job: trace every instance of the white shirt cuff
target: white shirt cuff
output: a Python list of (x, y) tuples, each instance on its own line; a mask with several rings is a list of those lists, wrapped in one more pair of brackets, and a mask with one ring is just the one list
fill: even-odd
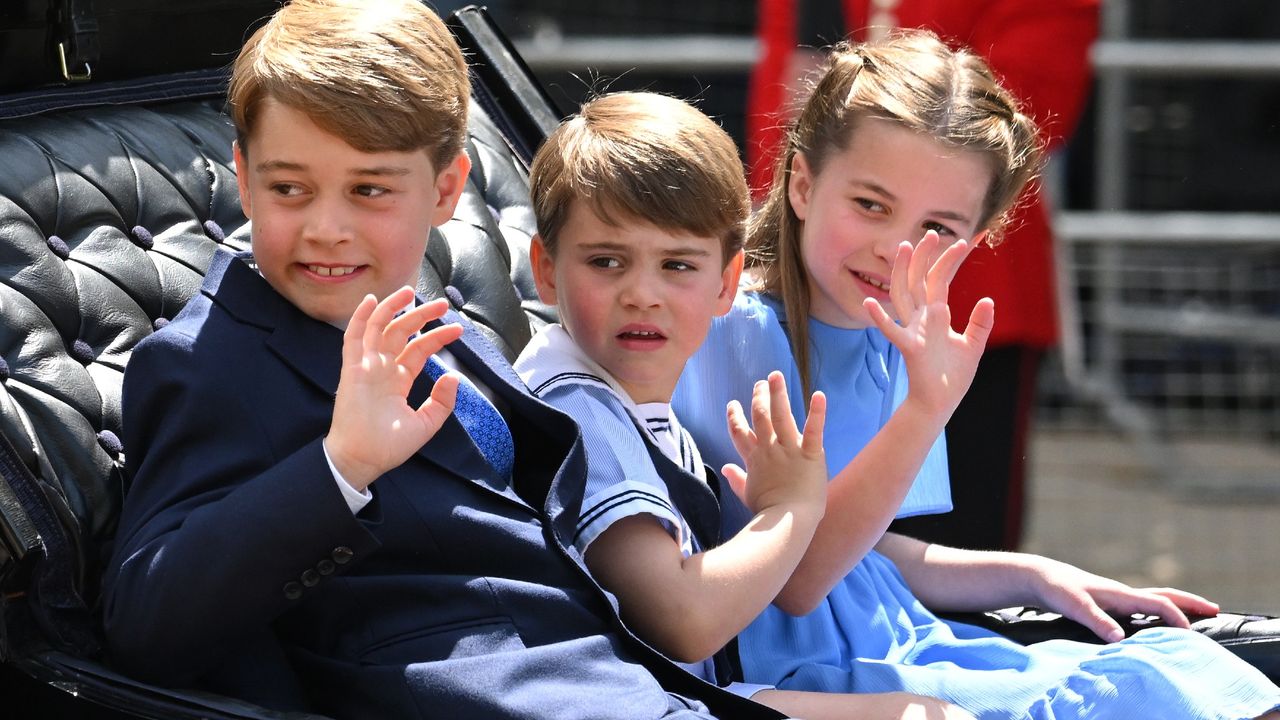
[(327, 445), (322, 440), (322, 446), (326, 460), (338, 487), (352, 514), (358, 514), (372, 499), (372, 495), (368, 488), (361, 491), (356, 490), (342, 475), (334, 464), (327, 449)]

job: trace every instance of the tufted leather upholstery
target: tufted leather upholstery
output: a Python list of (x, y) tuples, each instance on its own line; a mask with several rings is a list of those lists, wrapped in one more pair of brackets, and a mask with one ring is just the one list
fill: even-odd
[[(100, 570), (106, 558), (124, 488), (123, 463), (129, 451), (120, 444), (120, 385), (131, 347), (176, 314), (196, 291), (216, 248), (247, 249), (249, 227), (241, 212), (231, 157), (232, 128), (216, 98), (57, 111), (0, 122), (0, 435), (9, 447), (0, 492), (0, 588), (9, 597), (2, 627), (19, 634), (18, 617), (28, 617), (51, 646), (89, 657), (100, 649), (96, 609)], [(484, 330), (511, 360), (553, 311), (536, 300), (527, 266), (527, 247), (534, 228), (524, 163), (484, 109), (494, 103), (474, 102), (466, 147), (474, 165), (454, 218), (433, 234), (423, 261), (420, 291), (429, 296), (443, 296)], [(0, 659), (12, 653), (21, 636), (0, 644)]]
[[(247, 249), (249, 228), (240, 210), (230, 151), (233, 132), (215, 96), (221, 85), (205, 76), (177, 76), (143, 87), (99, 88), (90, 93), (0, 99), (0, 611), (0, 661), (15, 662), (46, 680), (73, 684), (83, 695), (137, 709), (144, 698), (155, 717), (283, 717), (228, 700), (154, 688), (130, 681), (90, 661), (99, 652), (98, 582), (125, 487), (122, 468), (129, 451), (120, 444), (120, 394), (123, 371), (133, 345), (171, 318), (196, 291), (216, 248)], [(555, 318), (554, 310), (537, 302), (526, 252), (534, 227), (524, 170), (535, 145), (553, 121), (545, 99), (503, 37), (495, 37), (480, 13), (463, 11), (452, 23), (476, 66), (476, 94), (467, 149), (474, 163), (466, 191), (452, 220), (434, 233), (424, 258), (420, 291), (429, 296), (444, 296), (480, 326), (513, 359), (537, 327)], [(1220, 633), (1202, 628), (1275, 677), (1280, 671), (1276, 620), (1248, 617)], [(987, 624), (1011, 631), (1015, 622), (1034, 629), (1027, 639), (1071, 633), (1060, 624), (1026, 623), (1024, 615), (987, 615)], [(104, 107), (137, 95), (148, 100)]]

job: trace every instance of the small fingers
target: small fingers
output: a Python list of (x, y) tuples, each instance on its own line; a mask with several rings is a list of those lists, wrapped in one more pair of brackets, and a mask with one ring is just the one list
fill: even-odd
[(364, 348), (371, 349), (384, 350), (384, 332), (396, 314), (404, 310), (413, 299), (413, 289), (406, 286), (395, 291), (379, 302), (370, 315), (364, 330)]
[(458, 339), (463, 333), (462, 325), (456, 323), (449, 323), (432, 329), (420, 335), (409, 342), (397, 356), (397, 361), (402, 365), (415, 371), (420, 370), (427, 362), (429, 356), (439, 351), (450, 343)]
[(747, 474), (745, 470), (738, 465), (730, 463), (723, 466), (721, 472), (730, 488), (739, 499), (746, 505), (747, 503)]
[(362, 362), (364, 350), (363, 341), (369, 318), (376, 305), (376, 298), (371, 294), (365, 296), (357, 306), (344, 331), (343, 354), (343, 365), (358, 365)]
[(814, 453), (823, 451), (823, 442), (827, 403), (825, 394), (818, 390), (811, 397), (801, 444), (804, 451)]
[(384, 332), (384, 341), (390, 347), (403, 347), (411, 336), (422, 329), (427, 323), (444, 315), (448, 308), (448, 302), (443, 299), (438, 299), (415, 306), (392, 319)]
[(789, 404), (789, 398), (784, 377), (781, 372), (775, 370), (770, 373), (767, 379), (769, 387), (770, 401), (770, 420), (773, 430), (779, 441), (788, 446), (793, 446), (799, 444), (799, 432)]
[(903, 328), (899, 326), (884, 308), (882, 304), (875, 298), (865, 298), (863, 302), (864, 308), (877, 328), (896, 346), (900, 346), (905, 340), (904, 336), (905, 332)]
[(729, 402), (726, 409), (726, 420), (731, 439), (740, 457), (744, 459), (750, 455), (756, 443), (756, 437), (747, 420), (741, 404), (735, 399)]
[(928, 303), (947, 303), (950, 285), (962, 264), (973, 249), (972, 245), (963, 240), (959, 240), (946, 247), (934, 264), (929, 270), (926, 282), (926, 295)]
[(1154, 593), (1145, 593), (1136, 604), (1134, 611), (1159, 616), (1168, 626), (1182, 628), (1190, 628), (1190, 622), (1183, 611), (1170, 598)]
[(989, 298), (982, 298), (975, 305), (970, 315), (964, 334), (970, 345), (980, 349), (984, 348), (993, 329), (995, 316), (994, 301)]
[(772, 442), (774, 437), (770, 414), (770, 386), (768, 380), (758, 380), (753, 387), (752, 400), (752, 427), (758, 441)]
[(433, 432), (442, 426), (455, 407), (457, 390), (461, 377), (455, 372), (448, 372), (435, 381), (429, 398), (420, 405), (416, 412)]
[(915, 246), (908, 268), (908, 289), (916, 306), (921, 306), (928, 302), (926, 291), (926, 280), (930, 270), (938, 259), (939, 247), (941, 243), (938, 233), (934, 230), (929, 230)]
[(909, 267), (913, 257), (914, 249), (909, 242), (902, 242), (898, 247), (891, 273), (889, 290), (890, 300), (899, 318), (905, 319), (910, 317), (916, 306), (911, 291), (909, 280)]
[(1218, 604), (1199, 595), (1174, 588), (1148, 588), (1146, 591), (1169, 599), (1185, 613), (1189, 615), (1202, 616), (1214, 616), (1220, 613), (1221, 609)]

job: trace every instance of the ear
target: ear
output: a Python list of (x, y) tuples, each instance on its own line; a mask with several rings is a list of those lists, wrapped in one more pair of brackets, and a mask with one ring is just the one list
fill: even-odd
[(459, 152), (457, 156), (443, 169), (438, 173), (435, 182), (437, 197), (436, 203), (432, 210), (432, 226), (440, 226), (452, 218), (457, 203), (464, 189), (471, 165), (470, 160), (466, 152)]
[(246, 218), (252, 219), (252, 199), (249, 191), (248, 164), (238, 141), (233, 141), (233, 157), (237, 180), (238, 189), (243, 213)]
[(788, 199), (795, 214), (801, 221), (805, 220), (813, 186), (813, 175), (806, 159), (802, 153), (796, 152), (792, 159), (787, 187)]
[(536, 234), (531, 238), (530, 251), (530, 262), (539, 298), (545, 303), (553, 306), (557, 304), (555, 272), (555, 262), (552, 254), (548, 251), (543, 242), (540, 234)]
[(722, 285), (720, 293), (717, 298), (716, 315), (721, 317), (730, 310), (735, 299), (744, 264), (744, 251), (738, 250), (726, 265), (722, 273)]

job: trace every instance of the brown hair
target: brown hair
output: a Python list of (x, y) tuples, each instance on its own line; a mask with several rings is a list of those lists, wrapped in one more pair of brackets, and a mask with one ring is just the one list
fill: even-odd
[(445, 166), (463, 149), (469, 96), (467, 67), (459, 47), (439, 17), (418, 0), (294, 0), (283, 7), (248, 40), (235, 61), (227, 97), (241, 150), (246, 152), (263, 99), (270, 97), (309, 116), (317, 125), (363, 152), (427, 150), (437, 170)]
[(555, 254), (557, 236), (566, 222), (573, 200), (585, 201), (601, 220), (616, 225), (620, 219), (636, 218), (665, 229), (678, 229), (695, 235), (720, 238), (725, 263), (743, 246), (745, 223), (750, 203), (741, 160), (735, 142), (712, 119), (682, 100), (650, 92), (622, 92), (597, 97), (584, 105), (579, 113), (562, 123), (537, 151), (530, 170), (531, 195), (537, 226), (548, 253)]
[(993, 245), (1017, 200), (1042, 167), (1042, 142), (1035, 122), (1022, 112), (1018, 101), (998, 83), (984, 60), (968, 50), (951, 50), (931, 32), (901, 29), (878, 41), (856, 45), (844, 41), (831, 49), (827, 64), (797, 116), (787, 129), (786, 145), (775, 166), (773, 183), (762, 207), (751, 219), (748, 232), (748, 262), (757, 269), (761, 288), (779, 296), (787, 315), (790, 344), (807, 394), (810, 383), (808, 328), (809, 288), (800, 251), (800, 223), (788, 199), (792, 161), (798, 153), (803, 154), (813, 175), (819, 174), (832, 154), (846, 148), (861, 119), (876, 118), (890, 121), (952, 147), (975, 152), (989, 159), (993, 175), (977, 226), (988, 230), (988, 242)]

